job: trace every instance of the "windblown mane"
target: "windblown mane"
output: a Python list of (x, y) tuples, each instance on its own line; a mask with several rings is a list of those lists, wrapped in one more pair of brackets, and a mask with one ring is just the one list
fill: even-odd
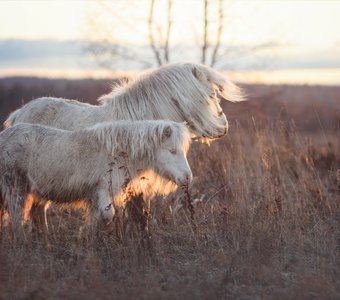
[(164, 142), (164, 133), (168, 127), (171, 131), (168, 141), (174, 148), (179, 149), (179, 148), (187, 150), (189, 148), (190, 140), (190, 134), (184, 123), (178, 123), (171, 121), (162, 120), (132, 121), (122, 121), (124, 120), (111, 123), (100, 123), (94, 126), (81, 130), (84, 132), (89, 132), (98, 139), (100, 145), (106, 149), (106, 151), (114, 156), (122, 152), (126, 153), (130, 160), (146, 159), (149, 161), (153, 161), (156, 149)]
[(190, 128), (202, 136), (206, 135), (207, 130), (213, 130), (213, 124), (217, 121), (213, 119), (212, 114), (207, 112), (207, 105), (215, 93), (221, 98), (234, 102), (243, 100), (243, 96), (239, 88), (231, 82), (212, 69), (204, 65), (189, 63), (179, 63), (168, 65), (155, 70), (146, 72), (143, 74), (114, 87), (111, 93), (103, 96), (98, 100), (101, 103), (112, 107), (112, 111), (117, 112), (117, 119), (127, 118), (136, 120), (148, 117), (150, 106), (155, 117), (161, 119), (169, 119), (177, 121), (181, 121), (185, 120)]

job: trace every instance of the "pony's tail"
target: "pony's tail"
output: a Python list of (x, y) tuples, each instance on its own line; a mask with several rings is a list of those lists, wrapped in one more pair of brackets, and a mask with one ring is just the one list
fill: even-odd
[(16, 110), (10, 114), (8, 118), (7, 118), (3, 124), (3, 127), (6, 128), (13, 126), (16, 122), (16, 120), (18, 116), (20, 109), (19, 109), (17, 110)]

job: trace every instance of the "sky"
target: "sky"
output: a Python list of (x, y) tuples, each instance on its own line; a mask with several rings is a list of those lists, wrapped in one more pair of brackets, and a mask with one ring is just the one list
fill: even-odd
[[(107, 1), (55, 0), (39, 1), (21, 0), (1, 0), (0, 5), (0, 75), (17, 71), (48, 73), (59, 69), (60, 74), (66, 69), (90, 74), (92, 70), (98, 68), (96, 62), (91, 60), (85, 49), (88, 40), (96, 41), (111, 40), (141, 54), (147, 47), (148, 28), (146, 23), (150, 1), (146, 0)], [(293, 69), (340, 69), (340, 1), (312, 0), (225, 0), (225, 26), (222, 38), (222, 44), (235, 49), (246, 49), (266, 44), (250, 54), (235, 54), (225, 58), (226, 63), (220, 64), (219, 68), (236, 70), (240, 69), (269, 71)], [(202, 34), (202, 22), (203, 6), (201, 0), (173, 0), (173, 25), (170, 42), (173, 61), (182, 60), (199, 60), (199, 54), (192, 50), (198, 50)], [(155, 8), (156, 34), (165, 35), (163, 26), (167, 18), (167, 0), (156, 0)], [(215, 33), (217, 27), (218, 1), (213, 1), (210, 10), (209, 18), (212, 22), (209, 31)], [(130, 62), (121, 61), (116, 67), (123, 70), (140, 67)], [(214, 42), (214, 33), (209, 38)]]

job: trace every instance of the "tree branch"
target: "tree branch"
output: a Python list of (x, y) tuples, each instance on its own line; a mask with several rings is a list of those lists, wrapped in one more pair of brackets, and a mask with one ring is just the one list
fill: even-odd
[(172, 0), (168, 0), (168, 8), (167, 13), (168, 11), (167, 27), (166, 38), (164, 48), (164, 56), (166, 63), (169, 63), (170, 60), (169, 55), (169, 46), (170, 34), (172, 26), (172, 8), (173, 2)]
[(148, 34), (149, 39), (149, 43), (158, 64), (158, 66), (162, 66), (163, 64), (161, 59), (159, 50), (156, 46), (155, 44), (155, 40), (153, 34), (153, 19), (154, 7), (155, 1), (153, 0), (151, 0), (150, 5), (150, 9), (148, 21), (149, 36)]
[(223, 0), (219, 0), (219, 14), (218, 25), (217, 38), (216, 42), (212, 55), (211, 63), (210, 66), (212, 67), (216, 64), (217, 60), (217, 56), (221, 43), (221, 37), (223, 32), (224, 26), (224, 13)]
[(208, 36), (208, 0), (203, 0), (204, 4), (204, 10), (203, 31), (203, 39), (202, 52), (202, 56), (201, 61), (204, 65), (206, 61), (206, 55), (208, 44), (208, 40), (207, 42)]

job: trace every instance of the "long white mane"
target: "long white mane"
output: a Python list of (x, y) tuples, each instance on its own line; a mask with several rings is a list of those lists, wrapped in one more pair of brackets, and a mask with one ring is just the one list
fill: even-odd
[(216, 121), (213, 117), (213, 113), (208, 111), (209, 103), (216, 97), (235, 102), (244, 100), (241, 90), (233, 83), (212, 69), (204, 65), (189, 63), (178, 63), (168, 65), (152, 71), (148, 71), (141, 75), (124, 82), (114, 87), (111, 93), (103, 96), (99, 99), (100, 103), (110, 106), (113, 111), (117, 112), (117, 117), (133, 119), (137, 120), (144, 119), (150, 109), (150, 102), (153, 114), (160, 119), (169, 119), (177, 121), (181, 121), (185, 120), (190, 129), (198, 134), (198, 135), (208, 137), (210, 132), (214, 131)]
[(105, 148), (107, 152), (114, 156), (122, 152), (126, 153), (131, 160), (137, 160), (142, 158), (146, 158), (151, 162), (154, 158), (155, 150), (164, 142), (164, 132), (168, 131), (170, 133), (167, 141), (174, 149), (182, 149), (186, 152), (189, 147), (190, 141), (190, 134), (184, 123), (178, 123), (171, 121), (164, 120), (129, 121), (120, 121), (104, 123), (100, 123), (80, 131), (90, 133), (98, 139), (100, 145)]

